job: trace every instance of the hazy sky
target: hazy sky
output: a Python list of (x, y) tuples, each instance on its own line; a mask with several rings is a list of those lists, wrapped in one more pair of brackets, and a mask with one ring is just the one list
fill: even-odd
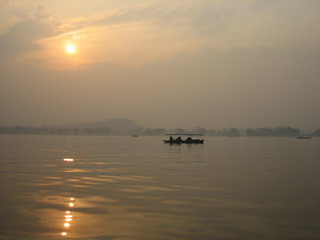
[(203, 127), (212, 128), (235, 127), (275, 127), (284, 125), (301, 128), (320, 128), (320, 0), (126, 0), (0, 0), (0, 57), (1, 91), (0, 99), (1, 125), (49, 125), (100, 120), (118, 117), (130, 118), (147, 127)]

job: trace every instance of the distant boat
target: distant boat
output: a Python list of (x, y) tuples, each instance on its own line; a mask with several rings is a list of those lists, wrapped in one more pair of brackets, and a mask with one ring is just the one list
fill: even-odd
[(313, 139), (311, 138), (313, 137), (304, 135), (300, 135), (296, 138), (299, 139)]
[[(171, 144), (203, 144), (204, 142), (204, 140), (202, 139), (194, 139), (190, 136), (204, 136), (201, 134), (165, 134), (170, 136), (168, 140), (164, 140), (163, 139), (164, 143)], [(183, 135), (188, 136), (185, 140), (184, 140), (180, 137)], [(178, 136), (178, 137), (174, 139), (172, 136)]]
[(131, 136), (133, 137), (137, 137), (139, 136), (135, 134), (133, 135)]

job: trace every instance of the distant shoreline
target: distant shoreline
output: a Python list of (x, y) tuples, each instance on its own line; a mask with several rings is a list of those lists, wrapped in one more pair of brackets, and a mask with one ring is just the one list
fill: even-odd
[(167, 133), (190, 134), (190, 133), (197, 134), (202, 134), (208, 136), (240, 137), (296, 137), (300, 135), (308, 135), (314, 137), (320, 137), (320, 129), (318, 129), (309, 134), (301, 132), (300, 129), (282, 126), (283, 127), (271, 128), (248, 128), (244, 129), (232, 128), (227, 128), (222, 130), (206, 129), (204, 128), (186, 129), (179, 128), (175, 129), (153, 128), (143, 128), (143, 127), (135, 129), (112, 129), (107, 127), (97, 128), (68, 128), (46, 127), (13, 126), (15, 127), (0, 127), (0, 135), (52, 135), (81, 136), (130, 136), (134, 135), (141, 136), (161, 136)]

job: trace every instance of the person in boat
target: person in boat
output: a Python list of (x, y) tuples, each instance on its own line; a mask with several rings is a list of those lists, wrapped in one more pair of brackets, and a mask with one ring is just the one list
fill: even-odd
[(181, 141), (181, 137), (180, 136), (175, 140), (180, 141)]
[(173, 141), (173, 137), (171, 135), (169, 139), (171, 141)]
[(192, 140), (192, 137), (188, 137), (186, 140), (186, 142), (192, 142), (193, 138)]

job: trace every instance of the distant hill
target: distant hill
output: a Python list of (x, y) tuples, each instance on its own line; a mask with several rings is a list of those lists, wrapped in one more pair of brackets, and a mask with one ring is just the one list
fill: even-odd
[(82, 129), (89, 128), (93, 129), (104, 128), (106, 127), (114, 131), (127, 131), (134, 130), (140, 128), (144, 128), (138, 124), (134, 121), (130, 119), (124, 118), (113, 118), (111, 119), (93, 122), (88, 122), (73, 124), (64, 125), (59, 127), (73, 128), (77, 128)]

